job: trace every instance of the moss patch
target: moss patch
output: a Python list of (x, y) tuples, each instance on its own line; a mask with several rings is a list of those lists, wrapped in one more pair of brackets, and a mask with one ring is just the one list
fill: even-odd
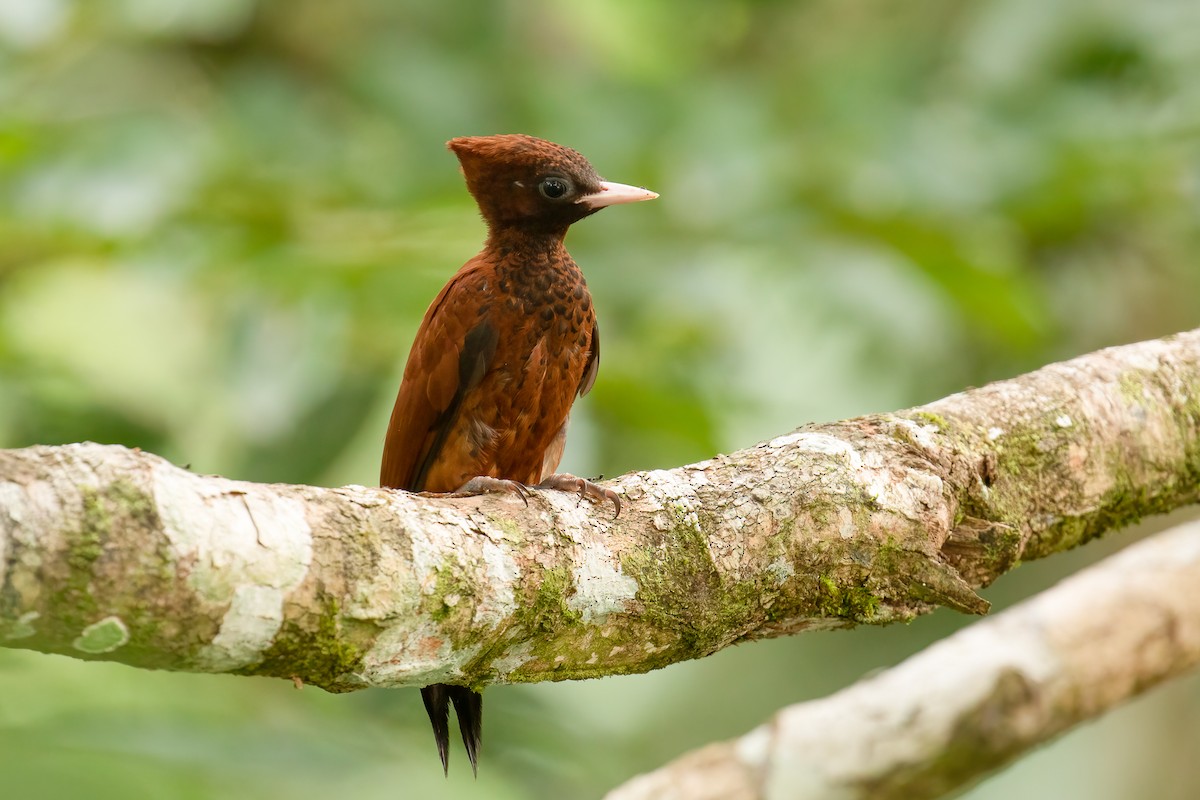
[(818, 577), (819, 589), (819, 607), (822, 615), (858, 622), (870, 621), (879, 610), (880, 600), (862, 584), (840, 585), (827, 575), (822, 575)]
[(496, 516), (488, 515), (489, 521), (498, 528), (503, 531), (507, 540), (516, 543), (521, 543), (524, 539), (524, 535), (521, 529), (514, 520)]
[(566, 567), (560, 566), (544, 570), (531, 600), (521, 612), (523, 625), (530, 632), (538, 631), (548, 633), (558, 630), (567, 625), (575, 624), (581, 620), (580, 613), (570, 608), (568, 601), (574, 590), (572, 576)]
[(950, 430), (950, 425), (944, 417), (935, 413), (924, 410), (919, 410), (910, 414), (909, 418), (924, 424), (933, 426), (941, 433), (945, 433)]
[[(766, 617), (766, 605), (780, 594), (769, 571), (738, 581), (724, 579), (713, 564), (708, 548), (708, 532), (716, 528), (715, 522), (700, 514), (699, 525), (680, 512), (673, 528), (659, 536), (648, 545), (622, 558), (623, 571), (635, 579), (639, 587), (636, 597), (644, 606), (643, 616), (657, 628), (669, 631), (679, 637), (678, 648), (691, 658), (705, 655), (728, 643), (738, 630), (751, 628), (756, 621)], [(781, 549), (787, 544), (781, 539), (778, 543)]]
[(91, 590), (96, 564), (104, 553), (105, 544), (112, 536), (112, 514), (103, 494), (91, 487), (83, 487), (82, 492), (82, 510), (80, 526), (77, 530), (66, 532), (64, 536), (67, 548), (64, 560), (67, 568), (65, 575), (58, 575), (48, 583), (55, 586), (41, 612), (41, 622), (38, 626), (38, 638), (49, 637), (55, 640), (54, 651), (71, 653), (69, 646), (85, 628), (102, 616)]
[(510, 637), (496, 639), (497, 643), (477, 656), (463, 670), (463, 682), (469, 684), (487, 684), (495, 678), (494, 661), (516, 647), (526, 647), (527, 656), (521, 666), (505, 673), (504, 680), (515, 683), (548, 680), (570, 680), (646, 672), (679, 661), (677, 635), (639, 617), (614, 614), (602, 625), (584, 624), (581, 613), (569, 606), (576, 589), (572, 573), (564, 564), (544, 569), (531, 568), (521, 590), (522, 597)]
[(239, 674), (267, 675), (287, 678), (298, 676), (306, 682), (331, 691), (347, 690), (345, 675), (361, 669), (362, 651), (342, 625), (338, 603), (334, 598), (328, 597), (323, 601), (321, 613), (296, 620), (285, 620), (259, 665), (238, 670)]
[(463, 647), (471, 641), (475, 604), (474, 590), (461, 565), (457, 561), (449, 560), (438, 571), (433, 593), (422, 599), (422, 608), (439, 626), (455, 647)]

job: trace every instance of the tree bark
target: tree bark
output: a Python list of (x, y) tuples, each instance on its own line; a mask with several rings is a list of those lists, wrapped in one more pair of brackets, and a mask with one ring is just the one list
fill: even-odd
[(763, 798), (866, 800), (924, 800), (963, 787), (1035, 746), (1200, 663), (1200, 519), (1143, 541), (992, 619), (972, 625), (892, 668), (828, 697), (782, 709), (772, 720), (737, 740), (706, 746), (611, 792), (605, 800), (756, 800)]
[(1106, 350), (909, 410), (809, 426), (741, 451), (675, 469), (632, 473), (609, 483), (623, 498), (622, 515), (559, 492), (536, 492), (526, 508), (516, 497), (431, 498), (375, 488), (263, 485), (189, 473), (142, 451), (91, 444), (0, 451), (0, 644), (163, 669), (297, 677), (330, 690), (451, 682), (480, 687), (491, 683), (585, 678), (643, 671), (702, 656), (738, 641), (811, 629), (905, 620), (943, 604), (973, 614), (988, 609), (972, 588), (987, 584), (1018, 562), (1076, 546), (1107, 530), (1200, 498), (1200, 330), (1158, 340)]

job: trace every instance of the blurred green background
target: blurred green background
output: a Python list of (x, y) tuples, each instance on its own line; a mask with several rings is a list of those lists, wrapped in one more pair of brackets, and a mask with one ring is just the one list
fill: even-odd
[[(119, 0), (0, 0), (0, 447), (90, 440), (139, 446), (201, 471), (254, 480), (332, 485), (375, 482), (382, 435), (411, 338), (428, 301), (482, 240), (482, 227), (444, 140), (464, 133), (527, 132), (580, 148), (607, 178), (661, 191), (659, 202), (607, 211), (575, 228), (568, 242), (590, 281), (604, 334), (604, 360), (594, 392), (577, 406), (565, 467), (584, 475), (671, 466), (755, 443), (806, 422), (904, 407), (1104, 346), (1200, 326), (1200, 4), (1179, 0), (932, 0), (921, 3), (642, 0), (423, 3), (392, 0)], [(824, 695), (923, 647), (969, 621), (945, 611), (909, 624), (748, 644), (643, 677), (490, 689), (480, 778), (473, 782), (459, 748), (444, 782), (417, 691), (373, 691), (335, 697), (280, 681), (158, 673), (0, 649), (0, 772), (6, 797), (587, 798), (692, 747), (745, 732), (783, 704)], [(1200, 789), (1200, 679), (1194, 676), (1158, 691), (979, 786), (968, 797), (1195, 798)], [(1022, 567), (987, 593), (1002, 608), (1133, 539), (1128, 532), (1069, 555)]]

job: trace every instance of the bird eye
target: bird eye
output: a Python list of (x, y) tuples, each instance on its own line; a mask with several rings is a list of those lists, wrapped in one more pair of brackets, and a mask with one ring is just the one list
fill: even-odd
[(573, 187), (568, 179), (556, 176), (551, 176), (543, 179), (538, 186), (539, 192), (548, 199), (553, 200), (557, 200), (561, 199), (570, 193)]

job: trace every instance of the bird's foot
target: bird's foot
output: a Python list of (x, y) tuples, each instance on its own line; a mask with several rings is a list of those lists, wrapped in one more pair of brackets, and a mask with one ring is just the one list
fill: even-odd
[(555, 473), (546, 478), (534, 487), (538, 489), (551, 489), (576, 493), (580, 496), (580, 501), (586, 497), (598, 503), (611, 502), (615, 509), (614, 518), (619, 515), (621, 508), (620, 497), (614, 490), (600, 486), (592, 481), (566, 473)]
[(468, 497), (486, 494), (515, 494), (528, 506), (529, 489), (518, 481), (496, 478), (488, 476), (476, 476), (465, 483), (453, 492), (423, 492), (422, 495), (438, 497)]

